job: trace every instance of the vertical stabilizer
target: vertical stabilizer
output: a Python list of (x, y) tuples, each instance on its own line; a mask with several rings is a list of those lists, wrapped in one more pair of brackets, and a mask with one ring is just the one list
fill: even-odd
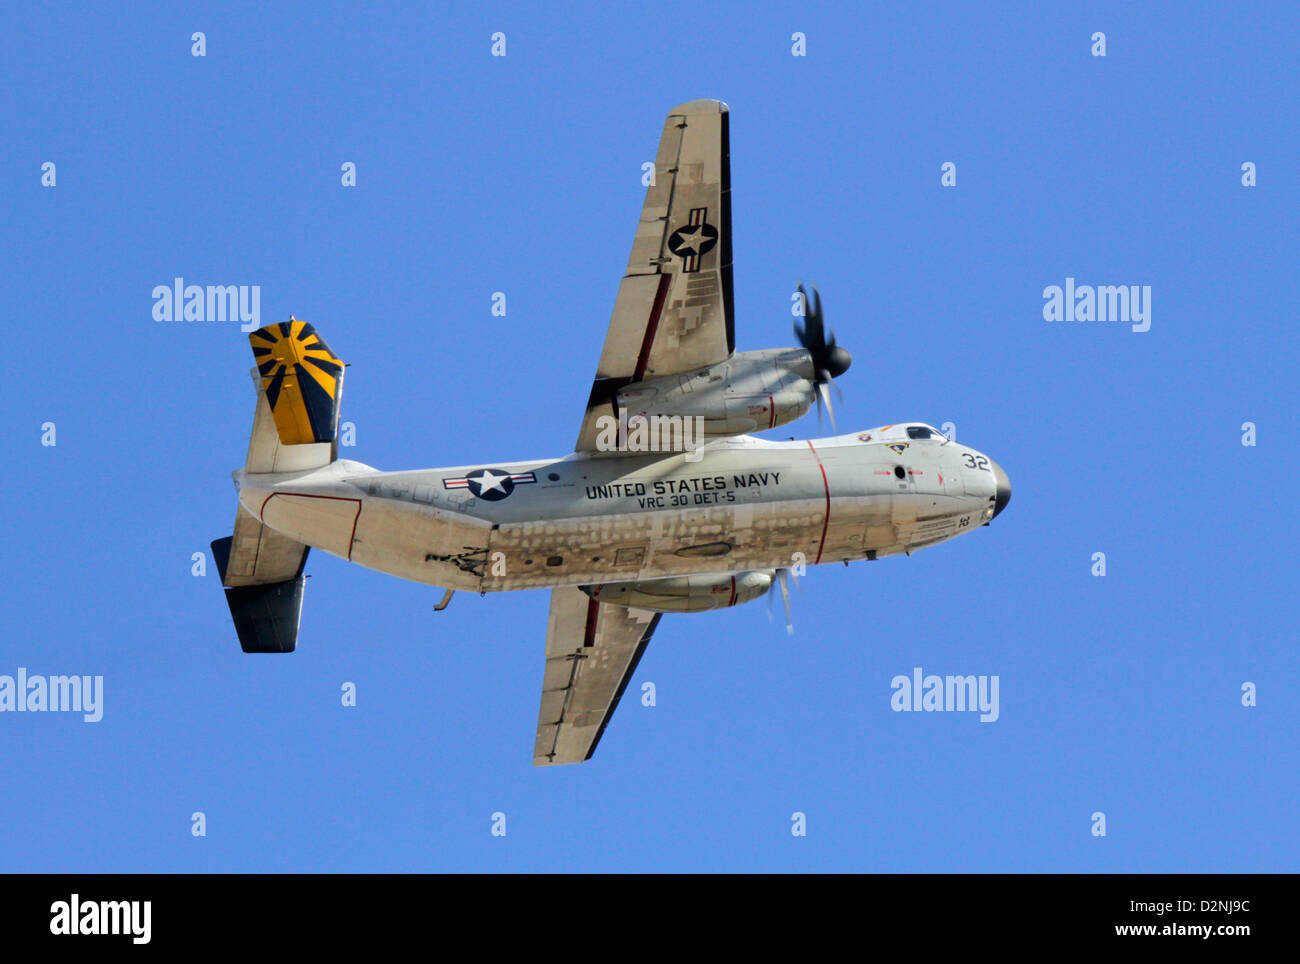
[[(344, 364), (323, 341), (310, 324), (293, 319), (251, 332), (249, 338), (257, 366), (252, 372), (257, 398), (244, 475), (295, 473), (321, 468), (335, 461)], [(309, 547), (267, 526), (244, 508), (239, 506), (232, 535), (213, 542), (211, 546), (240, 643), (245, 652), (293, 652), (296, 643), (305, 579), (303, 572)]]

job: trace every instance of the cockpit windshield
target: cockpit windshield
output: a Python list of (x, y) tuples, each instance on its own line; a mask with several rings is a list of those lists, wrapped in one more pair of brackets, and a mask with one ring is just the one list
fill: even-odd
[(889, 442), (895, 440), (931, 440), (944, 445), (951, 440), (936, 428), (922, 423), (898, 423), (872, 429), (856, 436), (861, 442)]
[(906, 433), (908, 438), (913, 440), (932, 439), (943, 442), (949, 441), (946, 437), (937, 430), (927, 425), (921, 424), (914, 424), (906, 426)]

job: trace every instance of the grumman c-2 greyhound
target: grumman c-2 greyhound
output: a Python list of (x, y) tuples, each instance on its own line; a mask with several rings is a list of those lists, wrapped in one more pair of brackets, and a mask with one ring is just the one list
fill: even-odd
[[(696, 100), (669, 113), (574, 452), (561, 458), (388, 473), (336, 456), (343, 364), (308, 323), (293, 319), (251, 332), (257, 405), (245, 468), (234, 473), (239, 502), (233, 535), (212, 544), (241, 646), (247, 652), (291, 652), (296, 645), (308, 550), (311, 546), (364, 566), (447, 590), (497, 591), (548, 587), (551, 597), (534, 764), (577, 763), (590, 758), (662, 614), (727, 608), (763, 596), (793, 566), (879, 559), (937, 544), (986, 524), (1005, 508), (1012, 492), (1007, 476), (993, 460), (921, 423), (903, 423), (810, 441), (769, 441), (749, 434), (789, 423), (829, 397), (827, 385), (850, 366), (849, 354), (825, 336), (819, 297), (808, 298), (800, 348), (736, 352), (734, 334), (728, 108), (717, 100)], [(647, 447), (657, 424), (670, 444)]]

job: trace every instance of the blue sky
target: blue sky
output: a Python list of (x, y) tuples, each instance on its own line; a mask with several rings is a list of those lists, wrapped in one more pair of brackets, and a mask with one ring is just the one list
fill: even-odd
[[(0, 712), (7, 792), (0, 796), (2, 871), (1282, 871), (1298, 866), (1294, 515), (1298, 120), (1295, 5), (965, 4), (574, 5), (142, 5), (130, 9), (6, 5), (0, 17), (0, 249), (9, 337), (1, 423), (7, 458), (0, 673), (104, 675), (104, 719)], [(236, 324), (156, 324), (150, 291), (169, 282), (261, 285), (262, 320), (309, 319), (350, 365), (343, 417), (358, 426), (352, 457), (387, 470), (561, 455), (571, 448), (641, 204), (640, 163), (652, 159), (666, 110), (698, 96), (731, 104), (737, 337), (741, 350), (791, 345), (789, 294), (799, 278), (819, 285), (831, 325), (856, 358), (837, 411), (842, 429), (909, 420), (945, 423), (1008, 470), (1016, 495), (992, 527), (908, 558), (811, 569), (794, 598), (794, 637), (758, 603), (717, 614), (665, 617), (593, 762), (578, 767), (532, 768), (548, 594), (462, 595), (437, 615), (438, 592), (312, 553), (298, 653), (273, 659), (240, 653), (215, 573), (193, 578), (190, 557), (230, 530), (253, 404), (248, 343)], [(1066, 281), (1152, 286), (1152, 328), (1044, 322), (1043, 290)], [(932, 673), (998, 675), (1001, 716), (892, 712), (890, 680), (919, 666)], [(775, 435), (817, 436), (812, 416)], [(656, 683), (657, 706), (634, 699), (643, 681)], [(490, 315), (492, 292), (507, 293), (508, 316)], [(492, 32), (506, 33), (507, 56), (489, 56)], [(358, 706), (341, 707), (342, 682), (357, 684)], [(1107, 57), (1090, 56), (1093, 32), (1106, 32)], [(192, 32), (206, 33), (206, 57), (190, 56)], [(939, 186), (945, 161), (957, 165), (957, 187)], [(339, 165), (351, 161), (358, 186), (342, 188)], [(1240, 705), (1244, 682), (1258, 686), (1258, 706)], [(807, 35), (807, 56), (790, 55), (793, 32)], [(1106, 577), (1091, 576), (1093, 552), (1107, 554)], [(206, 814), (207, 837), (191, 836), (193, 812)], [(1258, 186), (1241, 185), (1242, 163), (1256, 164)], [(1244, 421), (1257, 424), (1257, 446), (1241, 445)], [(793, 812), (806, 813), (807, 836), (791, 835)], [(1106, 813), (1106, 837), (1091, 835), (1093, 812)]]

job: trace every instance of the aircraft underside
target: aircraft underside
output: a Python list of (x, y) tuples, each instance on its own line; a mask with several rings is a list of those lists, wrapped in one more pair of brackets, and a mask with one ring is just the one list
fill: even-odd
[(820, 295), (798, 286), (791, 300), (798, 347), (737, 351), (732, 260), (729, 108), (719, 100), (697, 100), (678, 105), (666, 117), (640, 217), (570, 456), (548, 460), (387, 473), (338, 457), (338, 429), (345, 365), (310, 324), (292, 318), (250, 333), (257, 399), (246, 464), (234, 474), (240, 497), (232, 533), (211, 543), (239, 643), (247, 653), (290, 653), (297, 647), (308, 553), (313, 547), (366, 567), (447, 590), (478, 592), (550, 589), (541, 698), (533, 759), (538, 766), (577, 762), (590, 758), (664, 612), (697, 612), (749, 602), (805, 567), (909, 553), (981, 528), (1005, 507), (1011, 495), (1008, 477), (991, 459), (921, 423), (894, 424), (822, 440), (775, 442), (753, 436), (801, 418), (815, 404), (835, 422), (830, 389), (853, 361), (825, 324)]
[[(445, 588), (483, 592), (645, 580), (696, 574), (736, 573), (881, 558), (937, 544), (987, 522), (997, 494), (993, 470), (963, 470), (966, 448), (939, 439), (905, 443), (901, 451), (847, 437), (796, 443), (722, 444), (705, 450), (694, 464), (681, 455), (519, 463), (486, 470), (516, 479), (504, 497), (489, 501), (458, 483), (468, 470), (448, 469), (386, 473), (347, 460), (292, 478), (246, 475), (241, 480), (241, 503), (264, 524), (300, 542), (385, 573)], [(527, 508), (505, 498), (527, 484)]]

